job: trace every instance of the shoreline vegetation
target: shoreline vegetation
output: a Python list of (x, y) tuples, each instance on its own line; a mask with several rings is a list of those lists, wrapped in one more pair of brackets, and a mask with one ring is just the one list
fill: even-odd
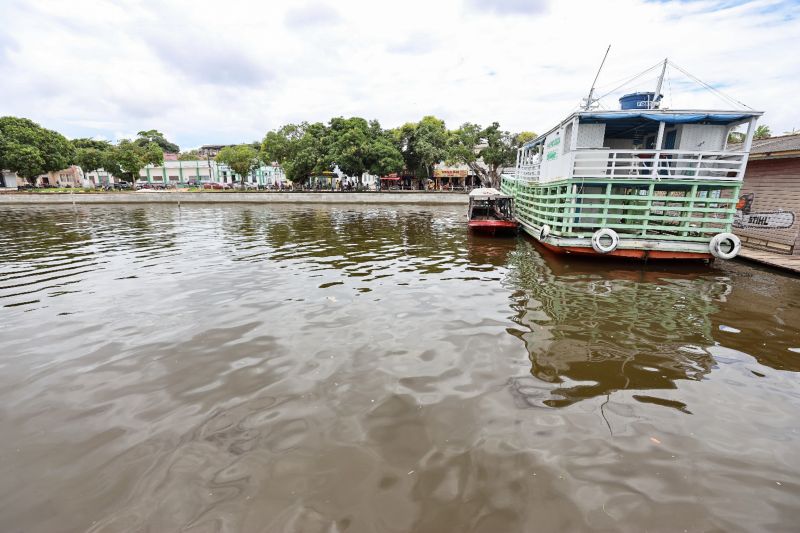
[[(364, 175), (383, 176), (398, 174), (418, 180), (420, 189), (433, 178), (435, 164), (464, 165), (486, 186), (498, 187), (501, 170), (515, 163), (518, 146), (536, 137), (534, 132), (513, 133), (502, 129), (497, 121), (485, 126), (467, 122), (455, 129), (448, 129), (445, 121), (433, 116), (424, 116), (417, 122), (408, 122), (396, 128), (383, 128), (378, 121), (355, 117), (335, 117), (326, 122), (287, 124), (267, 132), (261, 141), (223, 146), (214, 160), (229, 167), (243, 188), (247, 176), (261, 164), (278, 164), (294, 187), (304, 188), (314, 176), (335, 171), (358, 182)], [(37, 177), (76, 165), (86, 174), (102, 170), (133, 185), (140, 180), (140, 172), (149, 165), (162, 165), (166, 154), (176, 154), (179, 160), (204, 159), (197, 150), (181, 151), (178, 145), (168, 140), (162, 132), (153, 129), (140, 131), (134, 139), (121, 139), (116, 142), (86, 138), (69, 139), (26, 118), (6, 116), (0, 118), (0, 169), (9, 170), (31, 185), (36, 185)]]

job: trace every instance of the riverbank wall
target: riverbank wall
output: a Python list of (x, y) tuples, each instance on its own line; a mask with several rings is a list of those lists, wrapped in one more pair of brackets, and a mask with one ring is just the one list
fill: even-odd
[(463, 193), (402, 191), (404, 192), (145, 192), (97, 193), (6, 193), (0, 194), (0, 205), (17, 205), (40, 204), (48, 205), (91, 204), (142, 204), (147, 203), (170, 204), (202, 204), (247, 203), (253, 204), (272, 203), (356, 204), (407, 204), (430, 205), (464, 205), (468, 203), (468, 195)]

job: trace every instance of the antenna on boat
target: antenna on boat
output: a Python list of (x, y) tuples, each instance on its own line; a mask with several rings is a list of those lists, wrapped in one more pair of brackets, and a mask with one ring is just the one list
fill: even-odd
[(661, 72), (657, 82), (655, 93), (651, 102), (650, 107), (651, 109), (655, 109), (660, 107), (661, 99), (661, 90), (666, 70), (668, 64), (668, 60), (669, 59), (665, 58), (663, 64)]
[(603, 67), (609, 53), (611, 45), (609, 45), (596, 75), (588, 95), (585, 101), (584, 110), (589, 110), (591, 106), (594, 102), (593, 99), (593, 95), (595, 90), (595, 86), (600, 73)]

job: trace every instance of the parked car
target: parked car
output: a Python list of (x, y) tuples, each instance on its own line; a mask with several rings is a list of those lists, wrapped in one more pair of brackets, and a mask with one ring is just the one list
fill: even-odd
[(229, 189), (231, 188), (229, 184), (225, 183), (213, 182), (208, 182), (210, 183), (205, 183), (203, 186), (204, 189), (214, 189), (216, 190)]

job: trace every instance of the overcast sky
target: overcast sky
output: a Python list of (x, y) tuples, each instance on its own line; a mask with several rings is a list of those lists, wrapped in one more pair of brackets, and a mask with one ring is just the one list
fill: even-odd
[[(762, 120), (777, 134), (800, 126), (800, 2), (783, 0), (662, 2), (638, 0), (572, 2), (561, 0), (407, 0), (390, 2), (346, 0), (274, 1), (0, 0), (0, 115), (24, 116), (70, 137), (86, 136), (116, 140), (146, 129), (159, 129), (185, 149), (205, 144), (260, 140), (266, 131), (294, 121), (325, 121), (334, 116), (361, 116), (391, 127), (432, 114), (444, 119), (451, 128), (468, 121), (484, 124), (497, 120), (506, 129), (544, 131), (575, 108), (588, 91), (608, 43), (613, 46), (598, 83), (600, 95), (665, 57), (736, 99), (767, 114)], [(670, 69), (663, 90), (668, 107), (679, 108), (704, 106), (729, 109), (734, 105), (690, 84), (676, 69)], [(657, 75), (654, 71), (627, 89), (654, 89)], [(615, 108), (619, 91), (603, 100), (605, 108)]]

